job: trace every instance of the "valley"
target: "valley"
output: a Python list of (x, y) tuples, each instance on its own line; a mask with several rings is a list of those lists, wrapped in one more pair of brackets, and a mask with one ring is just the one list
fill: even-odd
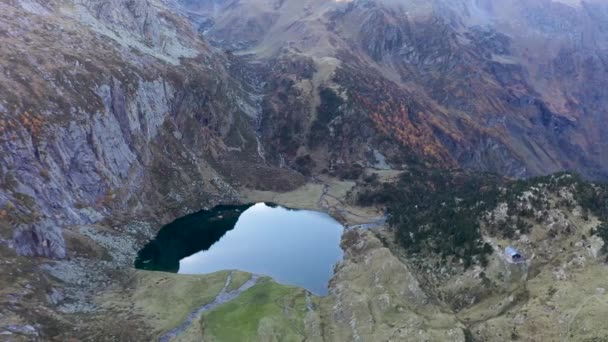
[[(347, 230), (342, 237), (344, 260), (338, 265), (330, 282), (328, 295), (320, 298), (301, 288), (277, 284), (269, 278), (252, 278), (251, 274), (232, 271), (224, 271), (207, 275), (185, 275), (134, 270), (129, 263), (135, 259), (138, 243), (126, 249), (125, 234), (116, 232), (91, 235), (92, 243), (111, 255), (130, 254), (121, 265), (116, 257), (111, 264), (121, 267), (121, 271), (111, 275), (100, 274), (98, 257), (90, 257), (90, 269), (75, 268), (85, 260), (55, 261), (50, 269), (54, 277), (61, 278), (60, 268), (67, 268), (62, 274), (76, 277), (52, 281), (65, 297), (60, 303), (63, 312), (70, 308), (70, 302), (79, 300), (89, 306), (84, 313), (81, 306), (63, 317), (79, 318), (77, 328), (58, 320), (52, 323), (61, 333), (54, 338), (60, 340), (76, 336), (84, 339), (109, 340), (149, 340), (171, 336), (177, 341), (220, 340), (310, 340), (326, 341), (358, 339), (410, 340), (429, 339), (465, 341), (472, 336), (485, 340), (501, 340), (515, 336), (526, 336), (532, 340), (563, 340), (568, 332), (574, 341), (606, 334), (598, 317), (605, 315), (605, 257), (598, 251), (604, 243), (592, 232), (599, 222), (592, 214), (585, 220), (580, 206), (561, 205), (559, 199), (571, 198), (567, 186), (544, 193), (557, 206), (549, 211), (546, 223), (532, 223), (529, 233), (506, 239), (489, 232), (490, 226), (483, 227), (484, 238), (494, 249), (485, 267), (462, 268), (462, 261), (451, 262), (443, 266), (429, 254), (414, 255), (406, 253), (393, 237), (394, 230), (385, 228)], [(287, 193), (250, 191), (246, 201), (271, 201), (292, 206), (296, 200), (309, 209), (324, 210), (314, 206), (325, 191), (346, 205), (344, 212), (359, 213), (340, 220), (347, 226), (363, 223), (360, 216), (375, 217), (376, 209), (354, 205), (347, 194), (352, 192), (355, 182), (328, 181), (327, 185), (311, 184)], [(529, 261), (521, 265), (506, 263), (500, 245), (516, 243)], [(68, 282), (81, 291), (95, 292), (84, 298), (73, 298)], [(551, 328), (561, 321), (571, 322), (569, 330)], [(496, 219), (507, 213), (499, 203), (494, 211)], [(42, 285), (23, 275), (24, 282), (36, 289)], [(88, 281), (78, 284), (78, 274)], [(521, 199), (524, 203), (534, 203), (531, 199)], [(246, 284), (244, 292), (235, 292)], [(411, 339), (413, 330), (419, 338)], [(103, 285), (102, 279), (112, 284)]]
[[(608, 125), (608, 5), (605, 1), (519, 0), (352, 0), (6, 0), (0, 2), (0, 341), (17, 341), (573, 341), (607, 340), (608, 275)], [(273, 225), (270, 219), (249, 230), (237, 226), (244, 212), (252, 209), (286, 210), (321, 218), (332, 227), (298, 216), (297, 222), (280, 221), (272, 236), (286, 235), (268, 245), (269, 257), (286, 263), (290, 252), (305, 253), (306, 263), (272, 276), (240, 266), (257, 258), (247, 255), (232, 266), (213, 268), (202, 262), (200, 274), (180, 274), (180, 260), (214, 253), (237, 232), (249, 234), (246, 241), (227, 246), (242, 252), (256, 239), (273, 240), (256, 229)], [(326, 272), (312, 285), (313, 276), (297, 269), (309, 265)], [(282, 274), (304, 277), (303, 283), (280, 280)], [(328, 250), (336, 253), (318, 263), (316, 257)], [(273, 254), (291, 243), (291, 250)], [(218, 219), (218, 226), (201, 223)], [(509, 250), (519, 252), (517, 263)]]

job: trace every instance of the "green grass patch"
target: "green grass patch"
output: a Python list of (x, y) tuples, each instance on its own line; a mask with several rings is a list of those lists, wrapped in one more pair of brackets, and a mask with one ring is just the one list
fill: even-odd
[(208, 275), (181, 275), (159, 272), (137, 271), (137, 284), (134, 296), (135, 301), (146, 317), (153, 317), (151, 324), (156, 327), (159, 334), (171, 330), (186, 320), (189, 314), (198, 308), (213, 301), (220, 292), (224, 285), (229, 272), (225, 271), (213, 273)]
[(261, 280), (259, 284), (244, 292), (237, 298), (204, 315), (201, 320), (204, 341), (237, 341), (241, 342), (252, 341), (301, 341), (305, 340), (304, 321), (307, 312), (305, 291), (301, 289), (278, 284), (267, 278)]

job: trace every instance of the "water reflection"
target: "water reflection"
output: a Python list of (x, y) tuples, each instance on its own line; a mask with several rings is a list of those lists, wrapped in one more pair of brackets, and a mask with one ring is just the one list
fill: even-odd
[(210, 211), (193, 214), (178, 220), (163, 228), (156, 239), (140, 251), (136, 264), (138, 268), (176, 272), (187, 274), (205, 274), (220, 270), (237, 269), (258, 274), (269, 275), (279, 282), (304, 287), (317, 294), (323, 295), (327, 293), (327, 284), (333, 273), (333, 267), (337, 261), (341, 260), (343, 253), (339, 246), (343, 227), (329, 216), (318, 212), (302, 210), (292, 210), (277, 206), (261, 203), (251, 206), (230, 207), (222, 206)]

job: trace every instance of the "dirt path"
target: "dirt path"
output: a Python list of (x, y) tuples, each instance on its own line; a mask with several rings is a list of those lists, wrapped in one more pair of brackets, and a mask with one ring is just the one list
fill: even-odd
[(192, 312), (182, 324), (168, 332), (159, 339), (160, 342), (168, 342), (185, 332), (195, 320), (199, 319), (204, 312), (209, 311), (223, 304), (233, 300), (243, 292), (252, 287), (256, 284), (259, 278), (259, 275), (254, 275), (238, 289), (233, 291), (226, 291), (231, 282), (232, 278), (232, 273), (227, 278), (224, 286), (213, 302), (206, 304)]
[(567, 342), (570, 338), (569, 334), (570, 336), (571, 327), (575, 320), (578, 315), (585, 305), (586, 306), (592, 299), (598, 298), (597, 294), (589, 297), (579, 306), (577, 310), (574, 314), (572, 318), (569, 322), (567, 326), (567, 330), (565, 335), (563, 341)]

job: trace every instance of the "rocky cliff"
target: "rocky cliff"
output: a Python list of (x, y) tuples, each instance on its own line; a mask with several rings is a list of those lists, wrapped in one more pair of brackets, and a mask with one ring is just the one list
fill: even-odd
[[(264, 167), (254, 130), (257, 113), (253, 101), (228, 71), (229, 61), (224, 54), (209, 47), (184, 20), (157, 1), (114, 1), (40, 2), (26, 0), (1, 3), (2, 72), (0, 76), (0, 205), (2, 216), (14, 228), (3, 232), (3, 239), (12, 240), (18, 251), (24, 254), (61, 258), (66, 255), (61, 228), (73, 225), (120, 222), (127, 214), (130, 220), (138, 216), (164, 221), (220, 201), (236, 200), (236, 194), (227, 178), (235, 167), (258, 169)], [(255, 170), (246, 177), (233, 177), (242, 183), (258, 182)], [(273, 186), (289, 186), (289, 182), (278, 181)]]

